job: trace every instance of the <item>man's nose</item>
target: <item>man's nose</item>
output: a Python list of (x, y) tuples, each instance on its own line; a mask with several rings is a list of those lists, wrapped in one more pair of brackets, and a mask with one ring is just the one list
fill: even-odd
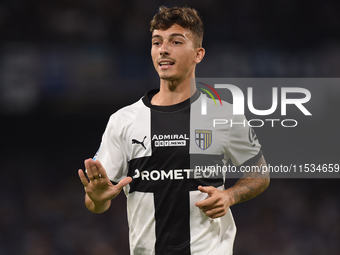
[(160, 49), (160, 55), (169, 55), (169, 47), (168, 42), (164, 41), (161, 46)]

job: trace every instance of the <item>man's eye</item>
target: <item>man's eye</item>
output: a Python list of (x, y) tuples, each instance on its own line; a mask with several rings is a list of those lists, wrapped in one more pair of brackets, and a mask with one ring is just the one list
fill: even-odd
[(181, 44), (181, 42), (179, 41), (174, 41), (174, 44)]
[(157, 45), (156, 46), (160, 45), (160, 42), (153, 42), (153, 45)]

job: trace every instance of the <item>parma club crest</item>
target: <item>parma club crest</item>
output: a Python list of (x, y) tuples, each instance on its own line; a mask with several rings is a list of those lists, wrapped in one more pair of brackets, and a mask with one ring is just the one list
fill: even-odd
[(197, 145), (200, 149), (204, 150), (210, 147), (210, 146), (212, 142), (212, 131), (210, 130), (195, 130), (195, 140)]

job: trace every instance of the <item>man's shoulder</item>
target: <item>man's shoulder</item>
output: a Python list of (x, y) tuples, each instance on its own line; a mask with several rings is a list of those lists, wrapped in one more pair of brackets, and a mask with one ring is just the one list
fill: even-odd
[(152, 98), (152, 94), (153, 95), (160, 90), (155, 89), (149, 91), (137, 101), (120, 109), (111, 115), (111, 117), (115, 118), (120, 117), (129, 117), (134, 116), (139, 113), (137, 112), (148, 110), (150, 109), (150, 94)]
[(118, 110), (111, 115), (110, 118), (130, 118), (136, 115), (141, 109), (145, 108), (142, 98), (137, 101), (129, 105), (123, 107)]

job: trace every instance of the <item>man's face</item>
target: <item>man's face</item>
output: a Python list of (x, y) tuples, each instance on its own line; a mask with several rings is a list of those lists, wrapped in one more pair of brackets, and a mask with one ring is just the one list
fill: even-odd
[(188, 30), (174, 23), (168, 30), (154, 30), (152, 36), (152, 43), (151, 54), (154, 66), (161, 79), (171, 81), (177, 80), (180, 81), (185, 79), (194, 77), (195, 64), (199, 63), (200, 59), (198, 61), (197, 53), (201, 48), (194, 48), (193, 39), (193, 34)]

